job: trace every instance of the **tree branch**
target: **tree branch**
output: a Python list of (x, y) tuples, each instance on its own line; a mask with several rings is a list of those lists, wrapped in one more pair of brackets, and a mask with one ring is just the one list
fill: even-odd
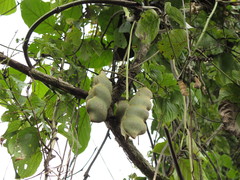
[[(111, 130), (114, 135), (116, 140), (120, 146), (121, 146), (128, 157), (134, 164), (134, 165), (138, 167), (138, 169), (142, 171), (142, 173), (150, 179), (153, 179), (155, 170), (154, 169), (138, 150), (133, 144), (131, 140), (125, 140), (121, 133), (119, 123), (114, 117), (112, 112), (109, 112), (109, 116), (106, 122), (107, 127)], [(141, 43), (138, 53), (136, 54), (136, 58), (133, 63), (130, 64), (129, 71), (129, 84), (131, 84), (136, 75), (140, 73), (141, 71), (141, 66), (138, 66), (144, 59), (149, 49), (149, 45)], [(113, 104), (120, 100), (121, 96), (124, 92), (126, 88), (126, 77), (122, 76), (119, 76), (116, 84), (114, 87), (112, 96), (113, 102)], [(159, 180), (166, 179), (158, 174), (156, 179)]]
[(0, 62), (1, 64), (5, 64), (23, 73), (36, 80), (38, 80), (44, 83), (45, 84), (50, 85), (54, 87), (58, 88), (77, 97), (77, 98), (81, 98), (85, 99), (87, 96), (88, 94), (89, 93), (68, 83), (62, 80), (46, 74), (42, 73), (41, 72), (34, 69), (29, 68), (29, 67), (22, 64), (6, 56), (2, 53), (0, 53)]

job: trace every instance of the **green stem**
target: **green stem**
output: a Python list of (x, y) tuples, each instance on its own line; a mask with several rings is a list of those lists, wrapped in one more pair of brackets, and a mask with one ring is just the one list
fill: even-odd
[(195, 49), (196, 50), (204, 35), (206, 31), (210, 21), (212, 17), (215, 12), (218, 5), (218, 1), (216, 0), (215, 1), (215, 3), (211, 13), (208, 18), (206, 22), (203, 30), (195, 46), (194, 51), (195, 53)]
[(133, 30), (135, 25), (136, 21), (134, 21), (131, 28), (130, 32), (129, 43), (128, 42), (127, 56), (126, 71), (126, 100), (130, 99), (129, 98), (129, 83), (128, 78), (129, 80), (128, 76), (129, 78), (129, 59), (131, 47), (132, 39)]

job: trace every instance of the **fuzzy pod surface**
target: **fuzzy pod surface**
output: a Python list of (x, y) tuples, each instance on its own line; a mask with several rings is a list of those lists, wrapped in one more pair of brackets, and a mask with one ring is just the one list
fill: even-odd
[(107, 116), (108, 110), (112, 101), (112, 95), (111, 97), (112, 91), (112, 85), (111, 81), (107, 78), (105, 73), (103, 72), (102, 71), (99, 75), (94, 77), (93, 82), (93, 86), (89, 92), (89, 94), (86, 99), (86, 108), (89, 115), (90, 120), (93, 122), (102, 122), (106, 120)]
[(149, 116), (149, 112), (148, 112), (151, 108), (151, 103), (152, 93), (148, 88), (144, 87), (139, 89), (137, 93), (135, 95), (129, 102), (127, 108), (125, 104), (125, 107), (124, 114), (121, 119), (121, 124), (120, 126), (122, 135), (126, 138), (128, 136), (129, 136), (135, 139), (137, 136), (145, 133), (147, 129), (145, 122)]

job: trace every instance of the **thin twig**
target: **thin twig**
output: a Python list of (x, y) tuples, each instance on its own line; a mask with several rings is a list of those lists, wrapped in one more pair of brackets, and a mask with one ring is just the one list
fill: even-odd
[[(154, 144), (148, 127), (147, 125), (147, 132), (151, 146), (152, 150), (154, 148)], [(153, 156), (155, 165), (155, 168), (157, 166), (157, 162), (156, 153), (153, 152)]]
[(181, 170), (178, 163), (176, 155), (174, 151), (174, 149), (172, 143), (172, 139), (167, 128), (165, 126), (164, 129), (168, 142), (169, 147), (171, 154), (174, 164), (175, 167), (179, 178), (180, 180), (184, 180)]
[[(163, 148), (160, 154), (157, 165), (155, 169), (154, 177), (153, 180), (156, 180), (157, 176), (158, 170), (159, 169), (163, 154), (168, 146), (168, 144), (166, 144)], [(173, 139), (177, 134), (178, 132), (181, 128), (183, 124), (183, 122), (182, 120), (178, 127), (174, 133), (171, 138), (172, 141)]]
[(88, 168), (84, 174), (84, 180), (86, 180), (89, 176), (89, 174), (90, 170), (94, 163), (101, 151), (106, 141), (109, 136), (110, 130), (108, 129), (104, 139), (100, 147), (97, 152), (97, 153), (91, 163)]

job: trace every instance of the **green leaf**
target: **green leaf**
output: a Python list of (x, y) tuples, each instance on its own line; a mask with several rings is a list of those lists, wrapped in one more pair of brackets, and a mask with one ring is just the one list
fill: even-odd
[(7, 139), (10, 138), (13, 134), (14, 132), (18, 131), (21, 125), (22, 125), (22, 121), (18, 120), (17, 120), (10, 122), (8, 125), (8, 127), (6, 131), (3, 136), (6, 140)]
[(131, 23), (127, 21), (128, 22), (124, 22), (119, 28), (119, 33), (129, 33), (131, 29)]
[(232, 83), (230, 83), (226, 85), (221, 88), (219, 94), (219, 98), (223, 100), (226, 99), (230, 100), (231, 102), (238, 103), (240, 102), (240, 99), (239, 98), (235, 98), (240, 96), (240, 87)]
[(27, 76), (25, 76), (27, 75), (13, 68), (9, 67), (8, 69), (8, 73), (13, 77), (19, 80), (20, 81), (25, 81)]
[(232, 167), (232, 162), (233, 164), (231, 157), (225, 154), (224, 154), (220, 156), (220, 159), (218, 159), (221, 166), (227, 167), (227, 168), (231, 169)]
[(127, 41), (123, 33), (119, 33), (119, 31), (117, 28), (114, 32), (114, 44), (116, 47), (125, 48), (127, 45)]
[(16, 4), (15, 0), (3, 0), (1, 1), (0, 2), (0, 15), (9, 15), (16, 12)]
[(79, 19), (82, 15), (82, 7), (80, 4), (79, 6), (75, 6), (62, 12), (62, 17), (66, 19), (69, 18), (71, 18), (76, 21), (76, 20), (80, 20)]
[(7, 145), (9, 153), (15, 158), (17, 158), (26, 159), (31, 158), (32, 155), (35, 154), (39, 146), (39, 138), (37, 129), (33, 127), (29, 127), (22, 130), (19, 130), (17, 134), (7, 141)]
[(30, 104), (29, 104), (32, 109), (40, 108), (45, 106), (46, 102), (45, 104), (45, 101), (44, 101), (34, 93), (31, 93), (31, 96), (29, 98)]
[(78, 136), (79, 142), (80, 142), (82, 147), (78, 150), (78, 154), (79, 153), (83, 152), (86, 148), (90, 139), (91, 127), (89, 117), (86, 111), (86, 108), (84, 107), (80, 109), (80, 120), (78, 124)]
[(187, 38), (185, 30), (181, 29), (173, 29), (175, 30), (171, 30), (167, 35), (166, 33), (162, 35), (162, 39), (159, 43), (159, 49), (161, 53), (162, 53), (164, 57), (168, 59), (172, 59), (176, 57), (177, 58), (180, 56), (183, 51), (187, 46)]
[[(40, 17), (52, 9), (50, 7), (50, 2), (44, 2), (40, 0), (23, 0), (21, 3), (21, 11), (22, 17), (24, 21), (29, 27), (34, 24), (34, 22), (38, 20)], [(45, 33), (53, 32), (53, 29), (55, 25), (56, 18), (53, 16), (51, 16), (39, 25), (35, 30), (35, 32), (42, 34)]]
[(10, 122), (15, 120), (18, 119), (18, 113), (16, 113), (17, 111), (17, 109), (12, 111), (11, 110), (5, 111), (1, 117), (1, 121), (4, 122)]
[(36, 96), (40, 97), (38, 98), (43, 98), (44, 96), (47, 92), (49, 88), (44, 84), (42, 82), (38, 81), (34, 81), (32, 84), (32, 89)]
[(171, 6), (171, 3), (170, 2), (166, 2), (165, 5), (165, 11), (169, 17), (179, 24), (181, 27), (185, 27), (184, 18), (184, 17), (181, 11), (175, 7)]
[(58, 103), (54, 105), (56, 106), (55, 109), (56, 109), (55, 113), (54, 117), (55, 115), (55, 120), (58, 122), (64, 123), (69, 122), (71, 121), (74, 113), (74, 105), (75, 107), (73, 99), (69, 98), (69, 100), (65, 100), (57, 102)]
[(141, 17), (137, 24), (136, 31), (135, 30), (135, 35), (144, 43), (149, 44), (155, 39), (158, 34), (160, 22), (160, 19), (157, 13), (153, 9), (149, 9), (141, 14)]
[(109, 26), (108, 27), (109, 20), (113, 15), (115, 13), (121, 9), (117, 6), (112, 6), (110, 7), (104, 7), (104, 8), (100, 13), (98, 17), (98, 21), (101, 28), (102, 33), (103, 32), (106, 30), (107, 30), (105, 36), (106, 34), (106, 37), (109, 42), (113, 40), (113, 36), (115, 29), (119, 28), (118, 27), (118, 23), (119, 23), (120, 16), (115, 16), (112, 20)]
[[(190, 160), (188, 159), (180, 159), (178, 160), (179, 166), (180, 168), (183, 176), (185, 180), (190, 180), (192, 179), (191, 175)], [(200, 179), (200, 172), (199, 168), (198, 163), (197, 161), (193, 160), (194, 170), (193, 174), (195, 178), (196, 179)], [(174, 179), (178, 180), (179, 178), (176, 172), (176, 171), (175, 169), (173, 176), (174, 174)], [(203, 175), (202, 173), (203, 179), (207, 179), (205, 175), (204, 171), (202, 171)]]
[(232, 179), (236, 179), (236, 175), (238, 174), (238, 171), (234, 169), (230, 169), (227, 173), (228, 174), (226, 174), (228, 178)]
[(171, 122), (176, 118), (177, 118), (178, 114), (178, 109), (176, 105), (174, 104), (169, 100), (163, 98), (159, 98), (154, 101), (153, 112), (157, 119), (163, 123), (167, 123), (167, 124)]
[[(154, 147), (153, 152), (160, 154), (161, 153), (163, 148), (164, 148), (167, 143), (167, 141), (159, 143), (157, 143)], [(170, 156), (171, 154), (168, 147), (167, 147), (163, 154), (167, 156)]]
[(58, 132), (67, 138), (69, 142), (69, 144), (74, 154), (78, 155), (79, 154), (85, 150), (88, 144), (90, 138), (90, 134), (91, 128), (89, 119), (85, 108), (81, 108), (80, 111), (80, 117), (79, 122), (77, 126), (77, 128), (73, 126), (68, 123), (61, 124), (58, 128)]
[(33, 175), (37, 170), (42, 160), (42, 154), (39, 150), (28, 159), (20, 159), (12, 158), (14, 166), (15, 171), (17, 171), (17, 175), (21, 177), (22, 178), (28, 177)]
[(80, 57), (80, 62), (85, 66), (91, 68), (101, 68), (104, 66), (109, 65), (112, 60), (112, 57), (113, 55), (111, 50), (103, 50), (103, 49), (98, 39), (85, 39), (83, 43), (81, 48), (78, 53)]

